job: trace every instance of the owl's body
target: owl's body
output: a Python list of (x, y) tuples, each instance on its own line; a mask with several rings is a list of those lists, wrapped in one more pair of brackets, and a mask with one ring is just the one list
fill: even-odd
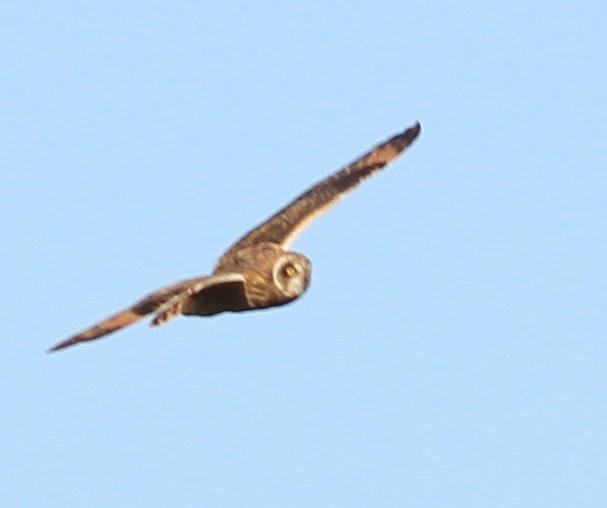
[(211, 275), (185, 280), (155, 291), (130, 307), (104, 320), (98, 324), (52, 347), (49, 351), (54, 351), (82, 342), (96, 339), (123, 328), (149, 314), (155, 313), (151, 326), (159, 325), (178, 315), (195, 316), (210, 316), (225, 312), (238, 312), (280, 306), (291, 302), (301, 296), (309, 286), (311, 275), (311, 261), (302, 254), (288, 250), (295, 237), (311, 222), (362, 181), (382, 168), (407, 148), (419, 134), (421, 125), (417, 124), (386, 141), (352, 163), (309, 189), (266, 221), (246, 234), (227, 250), (217, 262)]
[[(180, 313), (186, 315), (210, 316), (223, 312), (236, 312), (280, 306), (289, 303), (304, 293), (310, 283), (311, 263), (304, 255), (293, 252), (286, 252), (278, 245), (267, 241), (238, 250), (228, 257), (221, 257), (212, 275), (231, 274), (243, 274), (244, 280), (209, 286), (202, 291), (186, 299)], [(284, 272), (288, 269), (295, 271), (290, 275)]]

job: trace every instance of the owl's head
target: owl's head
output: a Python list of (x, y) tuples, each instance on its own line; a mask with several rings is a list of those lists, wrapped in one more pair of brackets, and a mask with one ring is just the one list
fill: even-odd
[(286, 297), (292, 299), (299, 297), (304, 293), (309, 285), (311, 276), (311, 262), (305, 255), (295, 252), (285, 252), (279, 256), (273, 267), (272, 273), (273, 281), (276, 286), (282, 293)]

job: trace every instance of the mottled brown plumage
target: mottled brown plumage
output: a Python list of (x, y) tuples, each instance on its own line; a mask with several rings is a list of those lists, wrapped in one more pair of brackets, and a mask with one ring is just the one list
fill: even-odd
[(296, 198), (263, 223), (259, 225), (239, 239), (223, 256), (227, 256), (243, 247), (263, 241), (273, 242), (281, 245), (284, 249), (288, 249), (300, 232), (314, 220), (332, 206), (336, 204), (340, 198), (352, 190), (362, 181), (380, 170), (398, 156), (416, 139), (422, 127), (417, 122), (414, 126), (380, 144), (342, 169), (319, 182)]
[(309, 285), (311, 273), (311, 263), (305, 255), (288, 250), (293, 241), (304, 228), (362, 181), (380, 170), (405, 150), (419, 134), (421, 127), (417, 124), (380, 144), (350, 164), (313, 186), (267, 220), (246, 234), (228, 249), (215, 265), (212, 275), (185, 280), (155, 291), (132, 306), (69, 338), (52, 347), (49, 351), (55, 351), (78, 343), (97, 339), (121, 329), (150, 314), (155, 313), (151, 326), (159, 325), (178, 315), (209, 316), (228, 311), (235, 312), (273, 307), (287, 304), (302, 295)]

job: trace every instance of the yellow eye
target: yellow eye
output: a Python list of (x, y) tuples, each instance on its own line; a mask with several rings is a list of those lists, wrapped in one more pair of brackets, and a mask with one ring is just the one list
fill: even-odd
[(297, 271), (292, 265), (290, 265), (286, 267), (284, 271), (285, 275), (289, 277), (292, 277), (296, 275)]

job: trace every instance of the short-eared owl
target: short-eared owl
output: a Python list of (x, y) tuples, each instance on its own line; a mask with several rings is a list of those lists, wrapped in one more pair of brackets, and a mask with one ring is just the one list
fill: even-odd
[(310, 284), (311, 261), (302, 254), (288, 250), (297, 235), (311, 222), (359, 184), (363, 180), (380, 170), (405, 150), (419, 134), (421, 126), (417, 123), (410, 128), (378, 145), (366, 154), (312, 187), (279, 211), (266, 221), (246, 234), (227, 250), (217, 262), (211, 275), (185, 280), (155, 291), (130, 307), (71, 337), (52, 347), (49, 351), (55, 351), (78, 343), (97, 339), (127, 326), (149, 314), (155, 313), (151, 326), (159, 325), (180, 314), (184, 315), (209, 316), (228, 311), (235, 312), (267, 308), (286, 304), (301, 296)]

